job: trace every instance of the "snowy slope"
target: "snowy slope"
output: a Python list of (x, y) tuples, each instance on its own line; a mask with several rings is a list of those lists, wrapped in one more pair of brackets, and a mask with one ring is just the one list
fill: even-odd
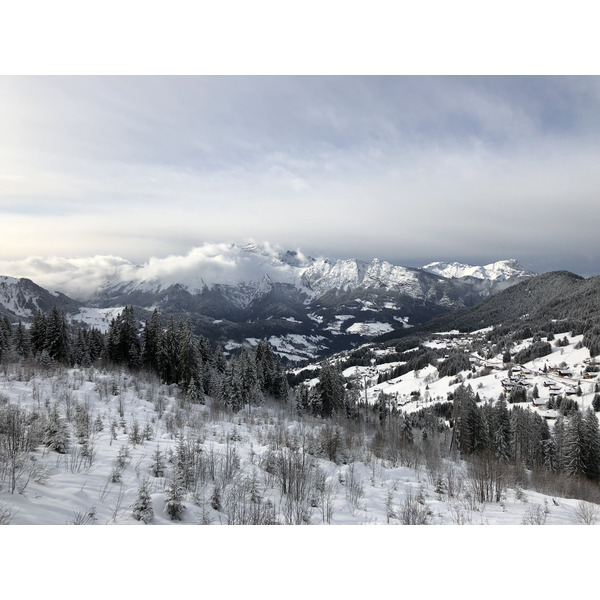
[[(435, 525), (570, 524), (581, 521), (582, 506), (599, 522), (599, 507), (573, 499), (551, 497), (534, 491), (508, 488), (501, 502), (480, 503), (458, 491), (453, 496), (437, 489), (421, 465), (414, 469), (374, 458), (366, 448), (357, 446), (343, 462), (306, 454), (304, 469), (310, 469), (320, 483), (306, 482), (314, 488), (314, 495), (295, 503), (291, 494), (282, 493), (273, 464), (277, 456), (292, 456), (288, 445), (298, 448), (298, 443), (326, 434), (328, 424), (311, 421), (300, 422), (293, 409), (287, 413), (279, 408), (254, 407), (250, 415), (245, 411), (229, 416), (210, 410), (209, 404), (186, 407), (190, 418), (176, 425), (184, 409), (168, 387), (126, 375), (96, 371), (92, 368), (44, 376), (40, 373), (26, 382), (9, 372), (0, 374), (4, 402), (28, 410), (55, 405), (64, 420), (70, 410), (70, 448), (64, 455), (40, 446), (18, 471), (16, 493), (10, 494), (6, 481), (0, 489), (0, 520), (11, 525), (53, 524), (124, 525), (146, 526), (132, 515), (141, 484), (146, 483), (152, 514), (150, 525), (209, 525), (250, 523), (259, 516), (281, 524), (346, 525), (396, 525), (404, 523), (406, 506), (412, 506), (424, 523)], [(178, 449), (182, 439), (189, 441), (188, 452), (196, 452), (198, 487), (184, 495), (182, 520), (171, 520), (165, 510), (168, 490), (173, 477)], [(459, 464), (441, 462), (438, 467), (456, 486), (465, 476)], [(86, 438), (76, 436), (75, 416), (84, 414), (91, 427)], [(162, 458), (163, 472), (155, 473), (157, 451)]]
[[(456, 375), (440, 377), (437, 368), (431, 364), (417, 371), (411, 371), (398, 377), (377, 384), (378, 376), (389, 372), (401, 363), (395, 362), (364, 366), (351, 367), (344, 370), (343, 375), (348, 379), (357, 379), (363, 387), (366, 381), (366, 393), (369, 403), (375, 403), (381, 392), (390, 397), (395, 404), (405, 412), (414, 412), (435, 402), (445, 402), (449, 394), (462, 384), (468, 384), (486, 401), (495, 402), (511, 383), (508, 366), (503, 364), (501, 355), (486, 359), (470, 350), (472, 342), (481, 341), (489, 329), (469, 334), (454, 332), (439, 333), (434, 340), (424, 342), (423, 346), (450, 351), (457, 350), (469, 354), (472, 368)], [(591, 357), (588, 348), (578, 347), (583, 339), (582, 335), (572, 336), (569, 331), (555, 335), (557, 340), (567, 338), (567, 346), (559, 347), (553, 341), (551, 354), (520, 365), (512, 365), (513, 382), (517, 381), (526, 388), (529, 396), (536, 385), (539, 392), (539, 401), (536, 407), (529, 401), (522, 405), (549, 419), (551, 424), (556, 414), (544, 406), (554, 392), (564, 395), (571, 395), (580, 387), (582, 392), (581, 396), (574, 396), (582, 411), (591, 406), (595, 395), (595, 386), (600, 384), (600, 373), (585, 375), (586, 367), (591, 360), (600, 363), (600, 357)], [(515, 353), (531, 345), (533, 340), (530, 338), (513, 347), (510, 352)], [(376, 356), (386, 355), (386, 350), (372, 349)], [(305, 369), (318, 369), (319, 363), (309, 364)], [(313, 379), (308, 383), (315, 386), (319, 379)], [(569, 372), (568, 376), (560, 375), (559, 370)], [(343, 358), (344, 353), (331, 359)]]

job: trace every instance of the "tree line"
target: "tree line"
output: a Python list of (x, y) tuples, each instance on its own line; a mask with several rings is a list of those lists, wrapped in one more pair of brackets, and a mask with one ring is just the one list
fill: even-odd
[(238, 410), (248, 404), (259, 404), (267, 395), (283, 401), (288, 398), (288, 383), (283, 369), (267, 342), (260, 340), (255, 349), (246, 349), (237, 355), (226, 357), (220, 345), (214, 349), (206, 338), (193, 335), (190, 321), (178, 320), (171, 316), (164, 326), (157, 309), (141, 328), (132, 306), (126, 306), (120, 314), (111, 320), (106, 335), (96, 328), (75, 327), (70, 324), (65, 313), (55, 307), (47, 314), (37, 311), (29, 330), (19, 321), (14, 327), (5, 316), (0, 322), (0, 361), (30, 359), (49, 367), (53, 364), (86, 367), (99, 363), (106, 365), (123, 366), (133, 371), (142, 370), (157, 375), (165, 384), (177, 384), (192, 401), (203, 403), (205, 395), (221, 400), (234, 410)]
[(477, 402), (471, 386), (459, 385), (453, 393), (452, 424), (453, 428), (452, 445), (464, 456), (486, 453), (493, 455), (499, 461), (512, 464), (521, 464), (528, 469), (544, 468), (553, 473), (563, 472), (570, 475), (582, 475), (596, 482), (600, 481), (600, 437), (598, 419), (591, 406), (584, 412), (578, 411), (576, 403), (574, 409), (564, 414), (560, 411), (552, 430), (544, 418), (535, 412), (516, 406), (509, 409), (505, 395), (501, 394), (496, 403)]

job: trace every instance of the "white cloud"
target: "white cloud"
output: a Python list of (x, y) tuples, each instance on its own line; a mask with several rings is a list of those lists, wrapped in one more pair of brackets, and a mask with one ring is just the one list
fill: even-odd
[[(198, 290), (206, 285), (211, 286), (216, 283), (233, 284), (241, 281), (258, 282), (267, 273), (276, 281), (295, 281), (296, 274), (276, 257), (283, 249), (266, 243), (260, 244), (254, 252), (250, 246), (242, 246), (229, 243), (207, 243), (194, 248), (184, 255), (170, 255), (164, 258), (152, 257), (143, 264), (136, 265), (127, 260), (113, 256), (94, 256), (86, 258), (30, 257), (22, 260), (0, 261), (0, 273), (16, 277), (25, 277), (52, 291), (60, 291), (78, 299), (89, 299), (98, 289), (129, 281), (153, 284), (157, 282), (164, 287), (177, 283), (183, 283)], [(300, 260), (305, 257), (300, 253)]]

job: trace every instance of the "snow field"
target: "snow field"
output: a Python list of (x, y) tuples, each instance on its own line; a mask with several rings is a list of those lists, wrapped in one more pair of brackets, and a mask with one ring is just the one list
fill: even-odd
[[(509, 489), (501, 503), (479, 503), (463, 493), (448, 494), (422, 462), (409, 458), (396, 464), (376, 458), (368, 449), (362, 430), (345, 431), (332, 423), (295, 417), (290, 407), (274, 406), (254, 407), (236, 414), (225, 413), (207, 399), (207, 405), (186, 405), (174, 386), (168, 387), (120, 373), (103, 373), (92, 368), (63, 370), (47, 377), (18, 370), (0, 377), (1, 402), (44, 413), (54, 405), (69, 424), (71, 447), (65, 455), (40, 447), (26, 460), (14, 494), (9, 493), (5, 482), (0, 489), (0, 507), (11, 524), (144, 524), (133, 517), (132, 507), (142, 482), (147, 482), (154, 516), (152, 524), (216, 524), (266, 522), (345, 525), (368, 524), (399, 524), (406, 522), (437, 524), (570, 524), (582, 518), (579, 500), (553, 499), (536, 492)], [(186, 508), (180, 521), (174, 521), (164, 512), (166, 493), (173, 478), (182, 431), (189, 452), (195, 446), (195, 470), (201, 475), (182, 500)], [(464, 491), (470, 484), (460, 467), (440, 459), (436, 473)], [(91, 426), (85, 450), (75, 435), (75, 412), (85, 413)], [(160, 450), (165, 462), (163, 476), (153, 477), (152, 471), (156, 450)], [(133, 432), (147, 432), (150, 439), (134, 439)], [(220, 507), (215, 500), (215, 488), (220, 492)], [(287, 475), (282, 474), (282, 465), (287, 465)]]

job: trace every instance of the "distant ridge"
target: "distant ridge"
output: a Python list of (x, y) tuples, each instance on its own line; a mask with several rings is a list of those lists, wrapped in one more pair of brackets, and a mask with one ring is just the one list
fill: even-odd
[(434, 262), (425, 269), (400, 266), (376, 258), (369, 262), (354, 259), (313, 258), (299, 251), (283, 250), (269, 244), (244, 244), (207, 244), (193, 249), (187, 255), (151, 259), (139, 266), (118, 257), (97, 257), (89, 259), (51, 259), (46, 266), (42, 259), (36, 261), (49, 287), (65, 292), (74, 290), (76, 301), (55, 292), (29, 290), (26, 294), (22, 284), (6, 279), (4, 296), (0, 295), (0, 310), (13, 319), (31, 320), (36, 309), (58, 300), (74, 320), (106, 326), (109, 318), (125, 306), (133, 306), (140, 320), (145, 321), (156, 308), (165, 321), (170, 317), (189, 320), (195, 332), (228, 350), (255, 345), (259, 339), (267, 339), (281, 357), (293, 361), (302, 361), (359, 345), (383, 333), (407, 330), (454, 310), (474, 306), (503, 289), (531, 276), (516, 260), (499, 261), (483, 267)]

